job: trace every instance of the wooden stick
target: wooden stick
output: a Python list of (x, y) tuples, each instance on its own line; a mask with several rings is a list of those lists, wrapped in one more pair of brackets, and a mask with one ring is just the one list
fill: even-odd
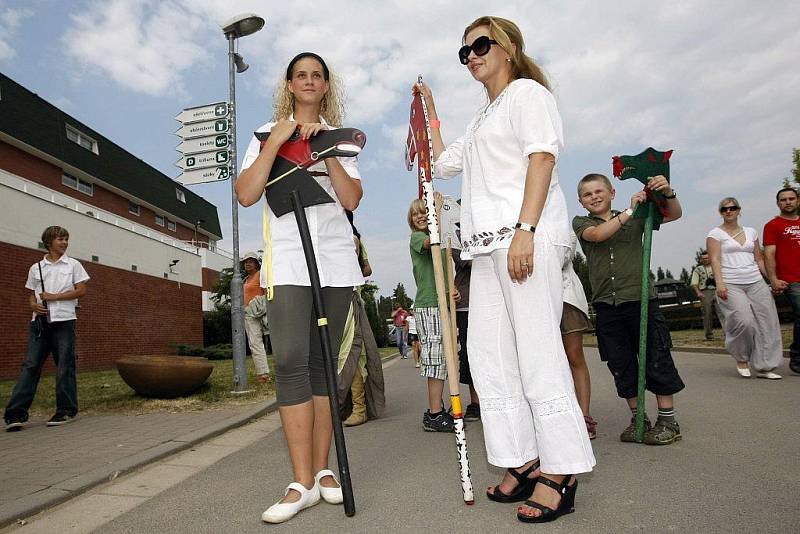
[(447, 272), (448, 286), (450, 290), (449, 299), (449, 307), (452, 342), (456, 354), (458, 366), (458, 372), (460, 378), (460, 359), (458, 356), (458, 338), (457, 315), (456, 305), (452, 290), (455, 288), (454, 271), (454, 266), (452, 256), (452, 244), (449, 238), (448, 240), (447, 247)]
[(466, 504), (470, 505), (474, 504), (474, 494), (470, 472), (465, 433), (458, 372), (459, 366), (458, 358), (455, 349), (453, 331), (446, 292), (444, 268), (442, 260), (442, 252), (439, 240), (438, 219), (434, 205), (432, 184), (426, 180), (423, 184), (423, 198), (428, 211), (427, 215), (437, 297), (440, 319), (442, 343), (447, 365), (447, 377), (455, 428), (458, 458), (463, 497)]

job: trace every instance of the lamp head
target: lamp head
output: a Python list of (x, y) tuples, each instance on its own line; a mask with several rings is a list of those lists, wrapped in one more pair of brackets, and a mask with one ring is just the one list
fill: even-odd
[(237, 38), (249, 35), (258, 31), (265, 25), (265, 19), (253, 13), (242, 13), (231, 18), (223, 22), (221, 26), (223, 33), (227, 36), (231, 36)]

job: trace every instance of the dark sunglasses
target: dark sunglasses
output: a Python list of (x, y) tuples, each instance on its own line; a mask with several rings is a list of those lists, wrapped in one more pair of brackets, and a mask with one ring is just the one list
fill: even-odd
[(728, 206), (720, 208), (720, 213), (733, 212), (739, 211), (741, 207), (735, 206)]
[(470, 45), (465, 45), (460, 48), (458, 54), (460, 61), (463, 65), (467, 65), (469, 61), (468, 57), (472, 51), (478, 56), (484, 56), (489, 52), (492, 44), (498, 44), (497, 41), (493, 40), (486, 36), (480, 36)]

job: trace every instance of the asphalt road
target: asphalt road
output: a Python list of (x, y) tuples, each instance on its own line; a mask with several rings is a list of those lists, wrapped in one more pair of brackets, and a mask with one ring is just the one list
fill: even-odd
[[(662, 447), (620, 443), (618, 435), (628, 422), (627, 407), (615, 396), (611, 378), (594, 349), (586, 349), (593, 380), (592, 414), (599, 423), (599, 436), (593, 443), (598, 465), (593, 473), (581, 476), (576, 501), (576, 512), (548, 525), (524, 525), (515, 520), (516, 504), (500, 505), (485, 498), (483, 489), (498, 482), (502, 471), (486, 464), (480, 423), (469, 424), (466, 430), (477, 503), (469, 508), (461, 499), (453, 435), (423, 432), (420, 421), (426, 403), (424, 380), (418, 376), (411, 360), (396, 360), (386, 369), (387, 413), (383, 418), (346, 431), (357, 509), (355, 517), (345, 518), (342, 507), (321, 503), (279, 526), (261, 523), (260, 513), (279, 498), (292, 475), (281, 429), (244, 447), (99, 528), (97, 532), (108, 533), (347, 532), (498, 532), (517, 531), (564, 532), (782, 532), (800, 532), (800, 423), (797, 416), (800, 403), (800, 377), (783, 368), (784, 380), (774, 381), (738, 378), (731, 357), (705, 354), (676, 354), (677, 365), (688, 388), (677, 397), (676, 406), (684, 437), (678, 444)], [(648, 404), (655, 415), (653, 397)]]

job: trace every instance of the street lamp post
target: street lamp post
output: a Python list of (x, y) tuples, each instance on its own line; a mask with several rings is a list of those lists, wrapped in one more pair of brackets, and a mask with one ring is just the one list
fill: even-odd
[(231, 298), (233, 361), (233, 393), (243, 393), (248, 391), (248, 385), (245, 361), (246, 352), (245, 343), (243, 293), (243, 288), (240, 270), (238, 220), (238, 199), (235, 187), (237, 176), (236, 107), (235, 96), (235, 76), (237, 72), (243, 72), (247, 67), (240, 55), (235, 52), (235, 43), (236, 39), (259, 31), (264, 25), (264, 19), (252, 13), (244, 13), (236, 16), (223, 23), (222, 29), (228, 41), (229, 73), (230, 130), (231, 134), (230, 167), (232, 202), (233, 275), (231, 282)]

